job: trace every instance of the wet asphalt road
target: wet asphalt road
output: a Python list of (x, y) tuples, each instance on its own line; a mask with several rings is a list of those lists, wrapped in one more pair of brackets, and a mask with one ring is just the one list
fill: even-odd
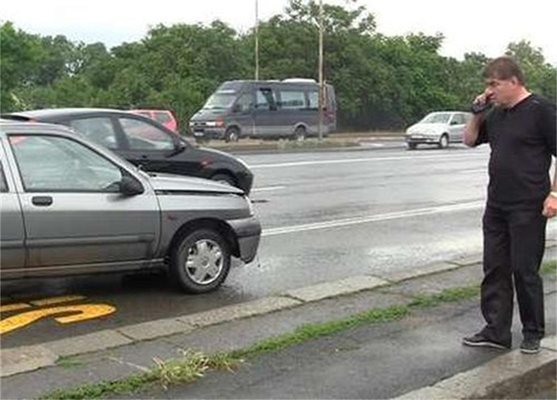
[[(80, 295), (86, 298), (69, 304), (83, 303), (108, 304), (117, 308), (113, 314), (93, 320), (70, 324), (60, 324), (52, 318), (45, 318), (1, 336), (2, 348), (37, 343), (150, 320), (197, 312), (274, 294), (290, 289), (367, 273), (386, 273), (479, 253), (481, 249), (481, 216), (487, 178), (488, 148), (468, 149), (462, 146), (453, 146), (446, 150), (426, 149), (411, 152), (399, 149), (313, 153), (247, 155), (239, 156), (251, 166), (256, 176), (254, 189), (251, 196), (264, 230), (258, 257), (251, 265), (233, 269), (223, 287), (215, 293), (197, 296), (184, 295), (169, 286), (165, 276), (157, 275), (135, 276), (100, 276), (20, 282), (6, 282), (2, 284), (2, 305), (54, 296)], [(15, 313), (2, 313), (2, 320)]]

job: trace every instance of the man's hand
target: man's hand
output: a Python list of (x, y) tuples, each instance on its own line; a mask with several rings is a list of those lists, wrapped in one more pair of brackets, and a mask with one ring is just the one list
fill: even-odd
[(544, 205), (542, 213), (545, 217), (550, 218), (554, 218), (557, 214), (557, 197), (556, 197), (552, 194), (549, 194), (544, 202)]

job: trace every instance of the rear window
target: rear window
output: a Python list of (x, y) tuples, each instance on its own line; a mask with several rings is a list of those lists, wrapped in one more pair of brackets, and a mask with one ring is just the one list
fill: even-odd
[(165, 124), (171, 122), (172, 120), (171, 116), (166, 112), (155, 112), (155, 120), (160, 123), (163, 124)]
[(87, 118), (70, 121), (70, 126), (92, 141), (110, 149), (117, 149), (117, 141), (114, 127), (110, 118), (102, 117), (95, 117), (93, 118)]

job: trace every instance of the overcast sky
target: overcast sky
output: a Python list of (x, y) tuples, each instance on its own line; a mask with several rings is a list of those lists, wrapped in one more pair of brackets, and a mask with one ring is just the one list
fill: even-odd
[[(557, 66), (557, 55), (556, 2), (552, 0), (507, 1), (497, 0), (477, 0), (455, 1), (427, 0), (359, 0), (357, 4), (364, 5), (376, 17), (377, 31), (389, 35), (423, 32), (427, 34), (442, 33), (445, 37), (441, 54), (462, 59), (464, 53), (475, 51), (493, 57), (503, 54), (509, 42), (527, 39), (536, 47), (541, 47), (547, 61)], [(207, 23), (218, 18), (240, 31), (246, 31), (253, 25), (255, 17), (255, 0), (203, 0), (199, 1), (171, 0), (141, 1), (133, 0), (3, 0), (0, 10), (0, 21), (11, 21), (19, 28), (27, 32), (48, 35), (62, 34), (74, 41), (82, 41), (87, 43), (100, 41), (111, 47), (126, 41), (136, 41), (144, 37), (149, 27), (162, 23), (166, 25), (177, 23)], [(288, 0), (259, 0), (259, 15), (262, 20), (283, 12)], [(331, 4), (350, 4), (345, 0), (322, 0)]]

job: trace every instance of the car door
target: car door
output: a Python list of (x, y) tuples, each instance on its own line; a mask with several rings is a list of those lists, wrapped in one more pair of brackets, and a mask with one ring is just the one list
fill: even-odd
[(241, 136), (246, 137), (252, 136), (254, 132), (254, 95), (251, 90), (240, 95), (232, 107), (231, 120), (229, 125), (236, 125), (240, 127), (241, 132)]
[(1, 143), (0, 144), (0, 205), (1, 215), (0, 244), (0, 266), (3, 275), (9, 270), (23, 269), (25, 262), (25, 252), (24, 243), (25, 235), (22, 212), (20, 206), (17, 194), (12, 180), (8, 183), (7, 176), (11, 177), (7, 170), (7, 166)]
[(27, 270), (50, 268), (54, 271), (64, 268), (94, 268), (100, 265), (105, 267), (132, 264), (152, 258), (157, 244), (155, 240), (159, 237), (160, 219), (157, 201), (152, 191), (146, 190), (142, 195), (126, 196), (120, 193), (118, 185), (124, 175), (131, 176), (131, 173), (78, 140), (60, 134), (9, 134), (9, 140), (20, 179), (20, 198), (26, 232), (26, 245), (28, 253)]
[(461, 113), (453, 113), (449, 122), (449, 138), (451, 142), (462, 142), (463, 134), (465, 123), (464, 115)]
[[(117, 119), (117, 125), (123, 135), (126, 145), (118, 153), (134, 164), (140, 166), (143, 170), (150, 171), (186, 175), (199, 176), (202, 167), (201, 160), (196, 157), (190, 146), (183, 142), (173, 134), (162, 129), (149, 121), (141, 119), (125, 116), (119, 116)], [(183, 146), (179, 150), (177, 146)]]

